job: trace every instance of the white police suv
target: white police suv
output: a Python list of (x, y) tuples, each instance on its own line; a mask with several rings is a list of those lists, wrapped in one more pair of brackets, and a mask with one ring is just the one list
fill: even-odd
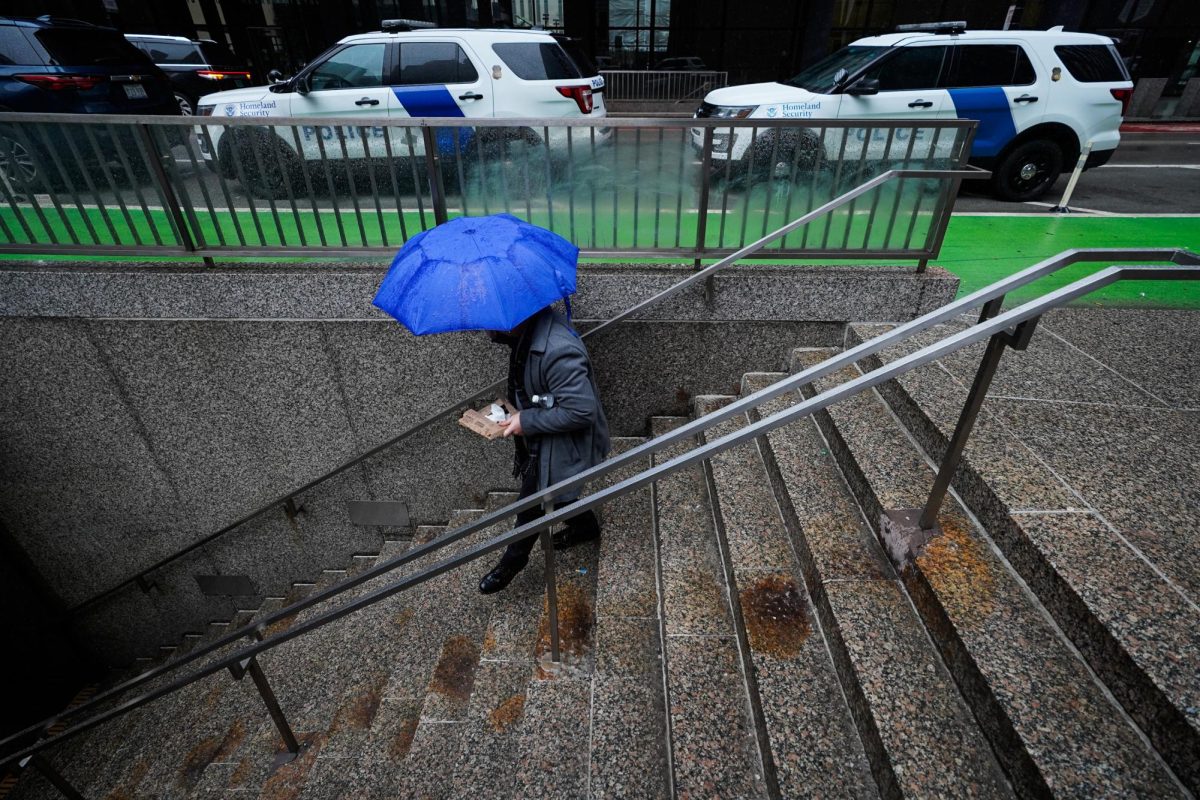
[[(1044, 31), (967, 31), (963, 22), (900, 26), (896, 33), (861, 39), (810, 66), (788, 81), (727, 87), (710, 92), (695, 116), (735, 119), (896, 119), (965, 118), (979, 120), (969, 162), (993, 170), (992, 189), (1002, 199), (1023, 201), (1038, 198), (1051, 187), (1061, 172), (1074, 166), (1083, 145), (1092, 142), (1087, 168), (1107, 163), (1119, 142), (1119, 127), (1132, 93), (1132, 83), (1111, 39), (1099, 35), (1065, 32), (1060, 27)], [(732, 129), (714, 140), (713, 163), (742, 162), (765, 153), (786, 151), (760, 130), (751, 153), (751, 129)], [(836, 159), (839, 139), (826, 136), (824, 146), (826, 158)], [(692, 130), (693, 143), (699, 145), (703, 131)]]
[[(285, 172), (292, 172), (300, 159), (347, 158), (424, 156), (423, 138), (379, 125), (334, 127), (320, 123), (320, 117), (386, 118), (397, 125), (416, 117), (531, 118), (606, 117), (603, 99), (604, 81), (585, 54), (569, 39), (540, 30), (490, 29), (441, 29), (403, 20), (385, 20), (380, 32), (345, 37), (290, 79), (270, 85), (216, 93), (200, 98), (198, 115), (234, 117), (312, 117), (313, 122), (294, 131), (284, 126), (242, 129), (208, 125), (198, 135), (201, 153), (208, 162), (215, 160), (226, 177), (244, 177), (258, 191), (279, 196), (282, 187), (276, 162), (282, 162)], [(439, 152), (472, 151), (473, 128), (438, 129)], [(531, 144), (541, 144), (541, 128), (504, 131)], [(230, 141), (229, 131), (238, 131), (247, 141)], [(553, 132), (549, 146), (558, 144)]]

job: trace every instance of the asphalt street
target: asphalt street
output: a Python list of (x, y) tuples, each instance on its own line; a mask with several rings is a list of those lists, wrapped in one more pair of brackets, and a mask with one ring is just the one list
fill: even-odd
[[(1200, 214), (1200, 128), (1192, 132), (1145, 132), (1123, 133), (1121, 144), (1108, 165), (1082, 173), (1069, 204), (1073, 213), (1088, 215), (1119, 214)], [(1036, 203), (1011, 203), (998, 201), (987, 194), (983, 187), (966, 187), (955, 206), (957, 212), (1045, 213), (1060, 201), (1070, 176), (1065, 173), (1049, 193)]]

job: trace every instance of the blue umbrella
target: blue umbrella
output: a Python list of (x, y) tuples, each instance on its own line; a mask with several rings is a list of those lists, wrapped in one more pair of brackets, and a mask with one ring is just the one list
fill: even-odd
[(389, 314), (417, 335), (466, 330), (510, 330), (541, 309), (576, 292), (577, 247), (558, 235), (507, 214), (480, 217), (460, 217), (412, 237), (397, 254), (374, 299), (374, 305)]

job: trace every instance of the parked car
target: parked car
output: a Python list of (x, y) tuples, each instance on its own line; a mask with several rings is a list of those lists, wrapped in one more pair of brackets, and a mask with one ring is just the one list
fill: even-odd
[(243, 88), (251, 84), (251, 72), (229, 50), (212, 40), (191, 40), (184, 37), (140, 34), (126, 34), (125, 38), (150, 58), (170, 79), (181, 115), (193, 116), (199, 97), (215, 92)]
[[(118, 31), (75, 20), (44, 16), (33, 19), (0, 17), (0, 111), (75, 114), (179, 115), (179, 110), (166, 76), (139, 50), (126, 41)], [(52, 164), (50, 153), (60, 146), (66, 151), (68, 130), (77, 134), (79, 129), (68, 125), (43, 128), (44, 137), (34, 137), (12, 125), (0, 124), (0, 169), (14, 189), (43, 191), (63, 176)], [(95, 143), (84, 137), (72, 142), (85, 159), (108, 158), (114, 154), (113, 142), (105, 129), (94, 130)]]
[[(905, 26), (896, 33), (861, 39), (810, 66), (789, 81), (727, 87), (710, 92), (695, 117), (731, 119), (887, 119), (910, 120), (961, 118), (980, 120), (970, 155), (970, 163), (992, 170), (991, 188), (1002, 200), (1027, 201), (1041, 197), (1076, 160), (1084, 143), (1093, 143), (1086, 168), (1101, 166), (1111, 158), (1120, 140), (1119, 127), (1132, 95), (1132, 83), (1111, 39), (1099, 35), (1065, 32), (1061, 26), (1045, 31), (967, 31), (964, 23)], [(812, 131), (788, 134), (789, 140), (776, 142), (774, 132), (759, 133), (752, 150), (750, 129), (733, 129), (714, 137), (713, 163), (743, 163), (776, 152), (789, 163), (799, 149), (802, 159), (836, 159), (841, 139), (837, 132), (819, 141)], [(875, 141), (850, 146), (846, 154), (857, 158), (865, 148), (868, 158), (893, 158)], [(704, 132), (692, 130), (693, 144), (699, 146)], [(893, 149), (906, 149), (908, 142), (895, 142)]]
[[(433, 117), (482, 118), (603, 118), (606, 114), (603, 98), (604, 80), (574, 41), (539, 30), (414, 28), (386, 20), (382, 31), (346, 37), (291, 78), (270, 85), (217, 93), (203, 97), (197, 109), (200, 116), (307, 117), (314, 121), (295, 133), (289, 128), (204, 126), (198, 140), (204, 159), (215, 162), (225, 177), (245, 176), (256, 192), (280, 197), (286, 191), (285, 176), (296, 175), (302, 159), (320, 160), (344, 154), (351, 159), (380, 158), (389, 146), (394, 157), (424, 157), (424, 141), (419, 134), (410, 143), (399, 130), (378, 124), (381, 117), (402, 125), (406, 119)], [(565, 131), (550, 126), (549, 141), (543, 143), (543, 127), (504, 129), (504, 153), (510, 145), (555, 150), (565, 147)], [(438, 134), (439, 150), (465, 154), (494, 148), (498, 143), (485, 136), (476, 148), (472, 127)], [(320, 123), (320, 117), (360, 117), (372, 125), (335, 127)], [(281, 164), (283, 169), (262, 170), (258, 164)]]

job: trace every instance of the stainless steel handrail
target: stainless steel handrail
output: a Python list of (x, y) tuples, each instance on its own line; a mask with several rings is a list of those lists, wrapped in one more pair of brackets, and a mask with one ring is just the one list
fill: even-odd
[[(780, 238), (840, 207), (850, 204), (859, 197), (895, 179), (911, 178), (978, 179), (986, 178), (990, 173), (973, 167), (959, 170), (889, 170), (835, 198), (717, 262), (691, 274), (674, 285), (585, 332), (580, 336), (587, 338), (652, 307), (700, 281), (709, 279), (716, 273)], [(70, 608), (66, 613), (73, 614), (93, 605), (184, 556), (199, 549), (261, 515), (278, 508), (316, 486), (489, 395), (503, 385), (503, 381), (497, 381), (434, 413), (387, 441), (343, 463), (327, 473), (292, 490), (213, 533), (192, 542), (186, 547), (123, 579), (119, 582)]]
[[(226, 669), (241, 670), (259, 654), (517, 541), (548, 530), (554, 525), (829, 406), (987, 338), (1004, 335), (1047, 312), (1111, 284), (1128, 279), (1153, 280), (1200, 280), (1200, 254), (1179, 249), (1121, 251), (1135, 254), (1170, 255), (1163, 259), (1184, 267), (1112, 266), (1003, 313), (988, 317), (988, 310), (975, 325), (952, 334), (919, 350), (806, 399), (794, 405), (584, 497), (571, 504), (468, 549), (281, 632), (247, 646), (169, 684), (139, 696), (0, 760), (0, 766), (27, 759), (50, 747), (207, 676)], [(584, 473), (493, 512), (430, 543), (446, 544), (502, 522), (519, 510), (544, 501), (610, 472), (630, 461), (643, 458), (683, 438), (694, 436), (733, 416), (745, 413), (770, 399), (796, 390), (873, 352), (898, 343), (939, 321), (950, 319), (944, 312), (953, 307), (956, 314), (984, 303), (995, 303), (1010, 289), (1053, 271), (1044, 262), (852, 349), (650, 441)], [(260, 632), (266, 623), (246, 627), (246, 632)], [(1082, 251), (1068, 251), (1052, 263)], [(413, 559), (401, 557), (387, 564)], [(369, 579), (359, 575), (356, 584)], [(421, 554), (431, 552), (427, 544)]]

